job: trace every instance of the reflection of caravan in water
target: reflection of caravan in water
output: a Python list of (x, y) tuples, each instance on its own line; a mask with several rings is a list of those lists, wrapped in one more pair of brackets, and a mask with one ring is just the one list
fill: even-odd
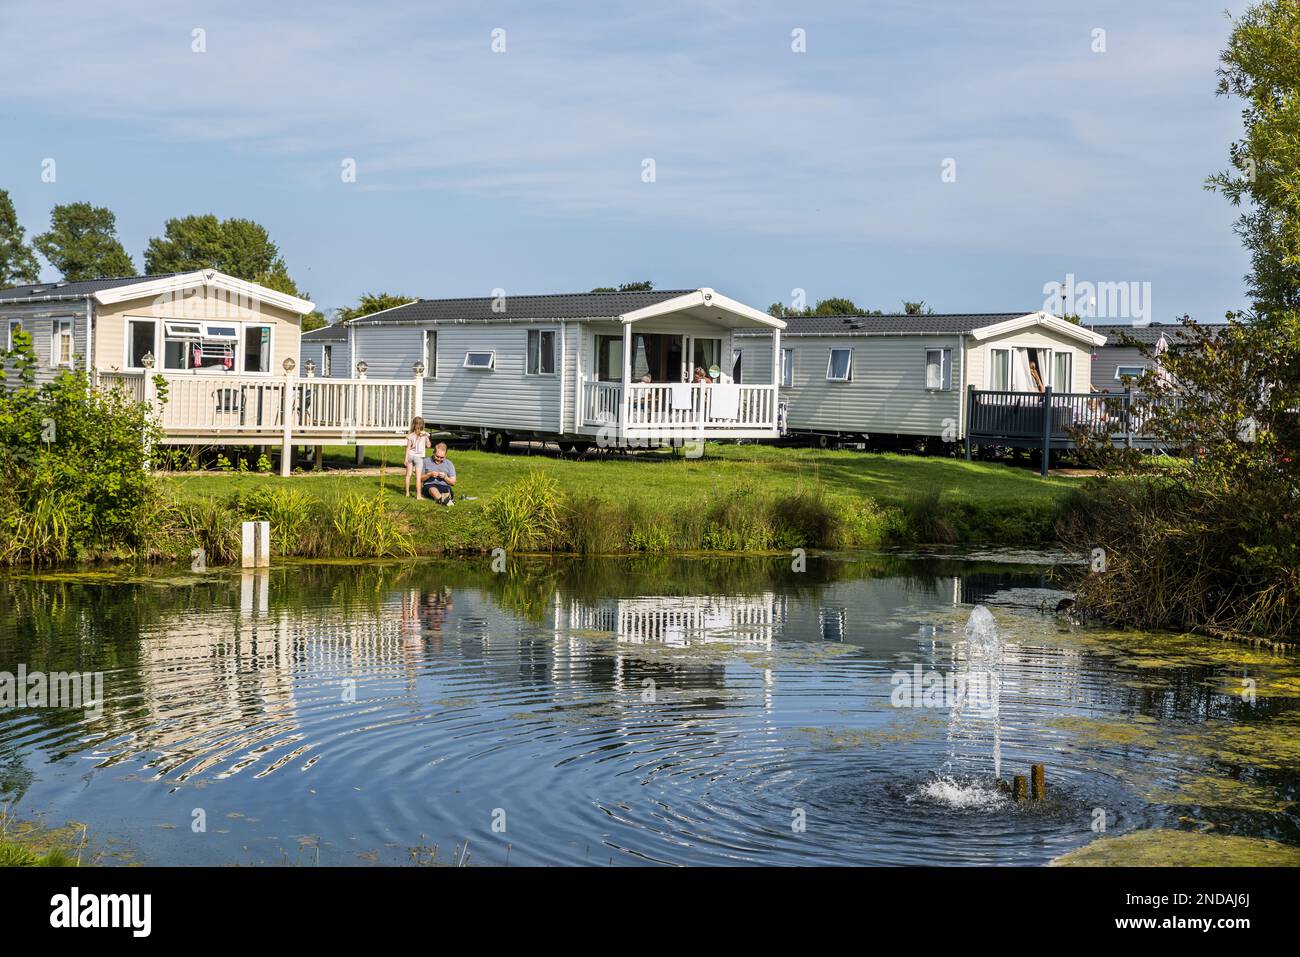
[(572, 631), (601, 631), (613, 633), (620, 642), (639, 643), (653, 642), (682, 648), (693, 643), (723, 642), (770, 649), (774, 635), (778, 597), (770, 592), (751, 597), (721, 596), (647, 597), (612, 599), (597, 603), (568, 602), (566, 621), (560, 622)]

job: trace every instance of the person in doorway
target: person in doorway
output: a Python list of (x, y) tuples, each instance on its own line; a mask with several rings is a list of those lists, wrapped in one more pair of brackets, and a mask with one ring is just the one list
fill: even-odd
[(421, 484), (423, 495), (432, 499), (440, 504), (449, 505), (453, 503), (453, 488), (457, 482), (456, 469), (447, 456), (447, 442), (439, 441), (434, 445), (430, 456), (423, 461), (421, 472)]

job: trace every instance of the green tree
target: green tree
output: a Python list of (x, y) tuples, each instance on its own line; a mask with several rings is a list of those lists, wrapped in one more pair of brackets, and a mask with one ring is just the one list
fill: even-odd
[(653, 281), (643, 281), (639, 282), (633, 282), (623, 283), (616, 287), (597, 287), (591, 290), (592, 293), (628, 292), (641, 291), (652, 291), (654, 287)]
[(0, 189), (0, 288), (25, 283), (36, 283), (39, 278), (39, 265), (34, 252), (25, 239), (25, 230), (18, 221), (14, 206), (7, 191)]
[(1207, 188), (1219, 191), (1243, 211), (1235, 227), (1251, 256), (1252, 268), (1246, 279), (1258, 313), (1300, 308), (1300, 56), (1300, 6), (1291, 0), (1270, 0), (1251, 6), (1233, 25), (1232, 35), (1220, 58), (1218, 93), (1241, 100), (1245, 138), (1229, 145), (1232, 169), (1208, 178)]
[(234, 277), (257, 283), (287, 294), (305, 298), (291, 277), (278, 248), (265, 228), (252, 220), (234, 218), (223, 220), (210, 214), (173, 218), (166, 222), (163, 237), (151, 237), (144, 255), (146, 274), (155, 275), (213, 268)]
[(127, 277), (135, 274), (135, 266), (116, 234), (115, 216), (109, 208), (92, 206), (88, 201), (55, 206), (51, 211), (50, 230), (33, 238), (33, 245), (60, 273), (66, 281), (74, 281), (114, 277)]
[(851, 298), (834, 297), (820, 300), (814, 306), (798, 309), (779, 303), (770, 304), (768, 314), (778, 318), (817, 316), (878, 316), (883, 314), (878, 310), (869, 310), (859, 307)]
[(1236, 21), (1221, 60), (1219, 92), (1243, 100), (1244, 139), (1228, 147), (1235, 172), (1218, 173), (1207, 183), (1243, 210), (1235, 228), (1250, 254), (1252, 267), (1245, 281), (1254, 309), (1230, 315), (1228, 325), (1212, 330), (1185, 319), (1186, 332), (1168, 349), (1144, 348), (1154, 367), (1137, 382), (1152, 404), (1138, 409), (1144, 431), (1188, 457), (1175, 468), (1153, 465), (1131, 450), (1113, 450), (1108, 440), (1096, 450), (1110, 474), (1065, 522), (1066, 543), (1106, 556), (1105, 574), (1084, 575), (1078, 586), (1081, 605), (1101, 617), (1134, 626), (1175, 628), (1294, 641), (1300, 632), (1300, 414), (1300, 203), (1300, 11), (1295, 0), (1271, 0), (1253, 5)]
[(902, 305), (904, 314), (910, 316), (933, 315), (933, 310), (923, 301), (903, 301)]
[(366, 293), (361, 296), (357, 306), (342, 307), (337, 310), (336, 320), (345, 322), (401, 305), (417, 301), (414, 297), (382, 293), (375, 294)]

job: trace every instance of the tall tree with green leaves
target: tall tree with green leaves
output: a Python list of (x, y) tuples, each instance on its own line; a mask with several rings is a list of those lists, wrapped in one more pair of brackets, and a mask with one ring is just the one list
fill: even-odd
[(25, 239), (25, 230), (18, 221), (15, 208), (7, 191), (0, 188), (0, 288), (27, 283), (36, 283), (39, 279), (39, 265), (34, 252)]
[(1079, 602), (1089, 613), (1130, 626), (1169, 628), (1294, 641), (1300, 633), (1300, 203), (1300, 5), (1293, 0), (1263, 0), (1236, 19), (1219, 67), (1220, 92), (1243, 102), (1244, 137), (1228, 147), (1233, 169), (1211, 177), (1207, 183), (1242, 210), (1235, 227), (1252, 259), (1245, 286), (1253, 308), (1229, 315), (1230, 323), (1212, 330), (1189, 321), (1176, 347), (1146, 350), (1153, 368), (1138, 383), (1152, 401), (1143, 429), (1165, 447), (1185, 454), (1179, 467), (1152, 466), (1132, 449), (1113, 450), (1110, 437), (1098, 446), (1102, 461), (1123, 480), (1093, 485), (1095, 503), (1081, 502), (1062, 526), (1066, 543), (1104, 558), (1104, 574), (1085, 574), (1077, 584)]
[(375, 294), (368, 293), (363, 294), (356, 306), (341, 307), (337, 310), (336, 319), (344, 322), (409, 303), (417, 301), (415, 297), (390, 294), (384, 292)]
[(169, 219), (165, 224), (163, 237), (151, 237), (144, 255), (146, 274), (153, 275), (213, 268), (234, 277), (258, 283), (293, 296), (303, 296), (291, 278), (278, 248), (265, 228), (252, 220), (234, 218), (220, 220), (214, 215), (208, 214)]
[(116, 234), (115, 214), (106, 207), (95, 207), (86, 201), (52, 207), (50, 230), (33, 238), (33, 245), (69, 282), (101, 278), (135, 276), (135, 266)]
[(1291, 0), (1269, 0), (1251, 6), (1233, 25), (1232, 35), (1220, 59), (1218, 93), (1241, 100), (1244, 138), (1229, 145), (1232, 169), (1208, 178), (1207, 188), (1219, 191), (1243, 211), (1235, 227), (1251, 256), (1252, 268), (1246, 279), (1256, 312), (1268, 316), (1280, 310), (1300, 309), (1300, 55), (1300, 5)]

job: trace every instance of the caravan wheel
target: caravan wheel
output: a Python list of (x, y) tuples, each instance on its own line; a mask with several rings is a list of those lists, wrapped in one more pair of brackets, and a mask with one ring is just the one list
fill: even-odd
[(499, 453), (505, 453), (509, 451), (510, 443), (510, 436), (503, 432), (496, 431), (489, 433), (485, 441), (485, 448), (489, 451)]
[(816, 448), (821, 449), (827, 449), (831, 447), (832, 443), (832, 437), (825, 434), (820, 434), (816, 436), (815, 435), (813, 443)]

